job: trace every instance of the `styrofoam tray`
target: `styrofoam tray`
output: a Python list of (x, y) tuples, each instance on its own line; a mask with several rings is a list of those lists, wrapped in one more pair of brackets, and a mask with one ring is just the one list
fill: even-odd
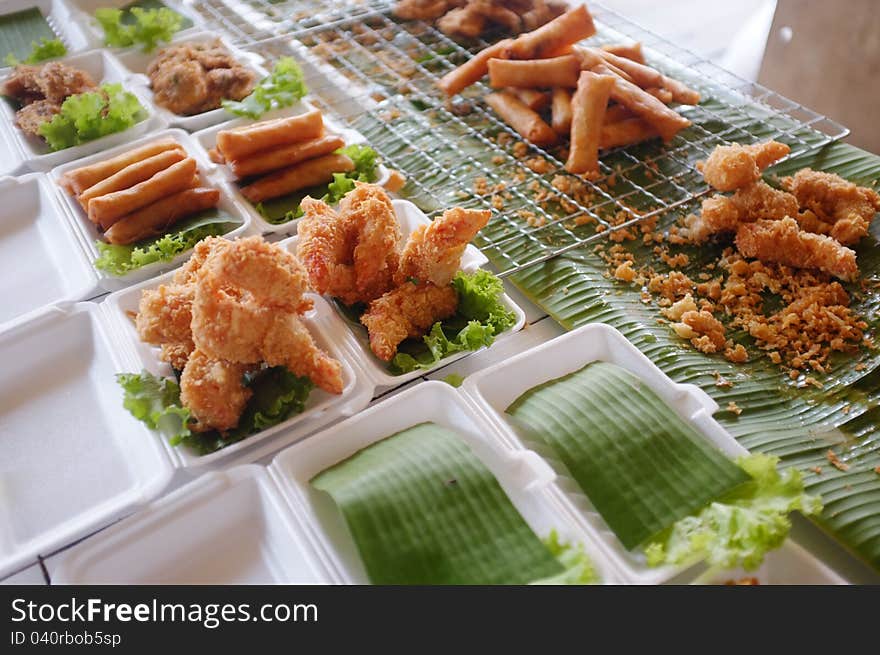
[[(465, 352), (456, 354), (444, 359), (431, 369), (413, 371), (409, 373), (394, 375), (388, 371), (388, 363), (382, 361), (375, 356), (370, 348), (368, 334), (365, 327), (360, 324), (353, 324), (349, 319), (342, 317), (351, 331), (360, 358), (364, 363), (370, 376), (378, 387), (387, 387), (399, 385), (426, 374), (435, 368), (447, 365), (471, 353)], [(431, 220), (409, 200), (393, 199), (392, 203), (400, 225), (403, 241), (419, 226), (429, 224)], [(469, 244), (461, 258), (460, 269), (471, 272), (485, 265), (489, 260), (474, 246)], [(525, 323), (525, 313), (507, 294), (503, 294), (500, 299), (504, 306), (516, 315), (516, 322), (513, 327), (497, 336), (496, 342), (522, 329)], [(298, 237), (294, 236), (283, 240), (279, 244), (295, 254)]]
[[(130, 4), (133, 0), (65, 0), (71, 5), (71, 13), (82, 26), (91, 46), (95, 48), (104, 47), (104, 33), (94, 16), (95, 11), (100, 8), (120, 8)], [(200, 15), (185, 3), (179, 0), (162, 0), (164, 5), (191, 20), (194, 25), (178, 32), (175, 36), (186, 35), (195, 32), (203, 22)], [(118, 52), (125, 49), (113, 48)]]
[[(49, 25), (66, 47), (68, 54), (74, 54), (89, 47), (89, 40), (88, 36), (79, 23), (73, 20), (73, 11), (66, 0), (6, 0), (0, 10), (0, 15), (6, 15), (34, 8), (39, 9)], [(3, 52), (0, 56), (0, 76), (4, 76), (9, 72), (9, 68), (4, 61), (7, 53)]]
[[(540, 537), (555, 529), (564, 541), (583, 545), (606, 584), (621, 580), (615, 568), (547, 491), (555, 474), (532, 453), (513, 450), (497, 440), (490, 425), (450, 386), (438, 382), (421, 384), (280, 453), (268, 468), (278, 498), (286, 500), (291, 515), (287, 518), (268, 497), (263, 475), (257, 467), (234, 469), (222, 476), (204, 477), (81, 545), (63, 558), (55, 577), (62, 583), (110, 581), (129, 583), (162, 581), (327, 583), (362, 584), (368, 582), (361, 560), (341, 515), (328, 495), (310, 488), (310, 478), (366, 446), (423, 421), (433, 421), (457, 432), (495, 476), (523, 517)], [(233, 563), (231, 572), (223, 567), (228, 558), (223, 550), (196, 548), (203, 532), (219, 543), (245, 530), (255, 542), (228, 555)], [(243, 502), (225, 503), (222, 496), (236, 486), (242, 488), (236, 493), (251, 496)], [(179, 563), (197, 560), (190, 571)], [(296, 538), (290, 538), (290, 525), (295, 527)], [(241, 530), (246, 519), (253, 529)], [(297, 566), (282, 566), (294, 558)], [(250, 490), (259, 485), (260, 493)]]
[(19, 316), (46, 305), (64, 300), (81, 300), (93, 295), (97, 288), (98, 276), (87, 260), (79, 242), (69, 226), (68, 221), (48, 178), (43, 173), (35, 173), (15, 178), (0, 178), (0, 195), (3, 199), (0, 209), (0, 296), (3, 300), (0, 310), (0, 325)]
[(126, 130), (58, 151), (52, 152), (41, 138), (24, 134), (14, 123), (15, 110), (10, 102), (4, 99), (0, 103), (0, 130), (8, 146), (8, 172), (19, 172), (26, 169), (34, 171), (47, 171), (61, 164), (99, 152), (120, 144), (127, 143), (148, 131), (163, 125), (148, 97), (148, 93), (142, 86), (129, 82), (127, 71), (113, 54), (105, 50), (92, 50), (61, 58), (63, 63), (88, 72), (97, 84), (108, 83), (121, 83), (124, 89), (134, 94), (144, 108), (146, 115), (144, 119)]
[[(350, 355), (351, 348), (345, 345), (351, 338), (343, 322), (325, 300), (319, 296), (311, 294), (316, 307), (303, 316), (303, 320), (318, 345), (342, 363), (343, 393), (336, 396), (317, 388), (311, 392), (304, 411), (278, 424), (211, 454), (200, 456), (182, 447), (171, 447), (159, 433), (154, 435), (164, 446), (175, 465), (185, 467), (204, 467), (213, 465), (220, 460), (253, 461), (317, 430), (334, 420), (352, 415), (367, 406), (373, 395), (374, 385), (363, 372), (360, 362)], [(101, 306), (112, 325), (116, 328), (119, 340), (128, 344), (134, 356), (126, 361), (128, 372), (137, 373), (144, 369), (156, 375), (171, 376), (173, 372), (169, 365), (158, 358), (159, 348), (141, 342), (129, 313), (137, 311), (142, 291), (170, 283), (174, 272), (169, 272), (164, 275), (110, 295)], [(138, 421), (129, 415), (126, 420)]]
[(146, 88), (157, 115), (161, 117), (165, 123), (173, 127), (180, 127), (191, 132), (204, 129), (214, 124), (230, 120), (233, 116), (221, 108), (190, 116), (179, 115), (155, 103), (154, 98), (146, 72), (150, 64), (163, 48), (186, 43), (205, 43), (220, 39), (223, 45), (237, 61), (254, 72), (258, 81), (269, 74), (262, 64), (265, 59), (254, 53), (245, 52), (229, 44), (227, 40), (216, 33), (204, 32), (193, 32), (182, 36), (178, 35), (169, 43), (151, 53), (145, 53), (138, 49), (128, 49), (118, 53), (118, 59), (129, 72), (133, 81)]
[(674, 383), (643, 354), (615, 329), (601, 324), (591, 324), (577, 329), (466, 378), (462, 388), (472, 403), (483, 412), (502, 434), (502, 438), (513, 447), (535, 450), (550, 462), (559, 475), (561, 500), (586, 530), (595, 536), (629, 581), (641, 584), (656, 584), (669, 579), (687, 567), (648, 567), (643, 554), (626, 550), (552, 451), (544, 445), (525, 440), (505, 417), (505, 410), (522, 394), (533, 387), (575, 371), (594, 361), (605, 361), (619, 365), (635, 375), (657, 394), (684, 420), (690, 423), (710, 442), (732, 458), (748, 452), (711, 417), (719, 407), (707, 394), (694, 385)]
[(122, 407), (120, 391), (114, 380), (115, 374), (125, 370), (123, 354), (102, 322), (98, 305), (88, 303), (47, 308), (0, 328), (0, 410), (0, 578), (27, 561), (81, 537), (123, 515), (156, 496), (169, 481), (173, 469), (160, 443)]
[[(74, 231), (77, 235), (90, 266), (98, 258), (99, 254), (95, 243), (101, 236), (95, 225), (90, 221), (77, 201), (56, 183), (69, 170), (110, 158), (146, 143), (168, 137), (178, 141), (197, 162), (203, 185), (218, 188), (221, 193), (218, 208), (242, 224), (223, 235), (230, 238), (245, 234), (250, 228), (250, 216), (234, 198), (227, 184), (217, 176), (212, 174), (217, 165), (209, 161), (185, 131), (178, 129), (170, 129), (154, 133), (103, 152), (58, 167), (51, 171), (50, 179)], [(132, 284), (155, 276), (178, 266), (190, 256), (190, 251), (184, 251), (168, 262), (156, 262), (142, 267), (122, 276), (115, 276), (95, 269), (101, 288), (108, 291), (117, 290)]]
[[(193, 136), (204, 151), (204, 155), (207, 159), (207, 151), (215, 147), (217, 134), (221, 131), (268, 120), (302, 114), (316, 108), (305, 98), (291, 106), (269, 112), (258, 119), (239, 118), (198, 131)], [(234, 175), (225, 165), (220, 165), (216, 168), (224, 176), (238, 201), (248, 212), (255, 230), (262, 234), (295, 234), (298, 219), (278, 224), (268, 222), (240, 192)], [(342, 126), (328, 117), (323, 117), (325, 128), (328, 133), (340, 135), (345, 141), (346, 145), (365, 144), (366, 140), (359, 132)], [(374, 183), (381, 185), (387, 181), (390, 172), (381, 163), (377, 170), (378, 176)]]

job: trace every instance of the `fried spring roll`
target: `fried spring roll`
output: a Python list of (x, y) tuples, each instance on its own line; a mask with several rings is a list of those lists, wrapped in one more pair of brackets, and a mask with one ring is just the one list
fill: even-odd
[(197, 172), (197, 164), (193, 158), (188, 158), (176, 163), (146, 180), (126, 189), (94, 198), (89, 203), (88, 214), (89, 218), (106, 230), (122, 217), (159, 200), (164, 197), (191, 187)]
[(521, 35), (513, 41), (507, 49), (509, 59), (528, 59), (543, 58), (556, 55), (565, 48), (591, 36), (596, 32), (592, 17), (584, 4), (568, 11), (535, 30)]
[[(655, 128), (665, 142), (669, 142), (682, 129), (690, 125), (690, 121), (665, 105), (659, 100), (636, 85), (616, 76), (615, 77), (610, 97), (616, 102), (628, 108)], [(595, 70), (608, 73), (611, 71), (600, 66)]]
[(349, 157), (339, 154), (331, 154), (308, 160), (281, 170), (259, 179), (251, 184), (242, 188), (240, 193), (251, 202), (255, 203), (281, 196), (303, 189), (332, 181), (333, 173), (346, 172), (354, 170), (354, 164)]
[(670, 91), (674, 102), (691, 105), (699, 104), (701, 97), (699, 93), (678, 80), (671, 78), (667, 76), (663, 76), (661, 87)]
[(320, 110), (314, 109), (307, 113), (287, 118), (261, 122), (241, 129), (220, 131), (217, 135), (217, 148), (226, 160), (237, 160), (257, 152), (279, 146), (308, 140), (321, 136), (323, 129), (323, 120)]
[(606, 122), (602, 127), (599, 142), (600, 149), (607, 149), (631, 145), (659, 137), (657, 131), (649, 124), (640, 118), (628, 118), (628, 119), (616, 122)]
[(561, 135), (569, 134), (571, 129), (572, 114), (571, 103), (572, 99), (571, 94), (567, 89), (559, 88), (553, 89), (551, 112), (552, 119), (551, 124), (554, 131)]
[(547, 93), (536, 89), (510, 87), (504, 90), (516, 97), (527, 106), (531, 109), (537, 111), (547, 106), (551, 101), (550, 97)]
[(79, 195), (78, 199), (82, 207), (87, 210), (91, 199), (128, 188), (148, 179), (157, 173), (186, 158), (186, 154), (182, 147), (164, 151), (140, 161), (129, 165), (85, 190)]
[(122, 245), (134, 243), (143, 239), (163, 234), (173, 225), (185, 217), (217, 206), (220, 196), (219, 190), (202, 187), (183, 190), (163, 198), (119, 219), (103, 234), (109, 243)]
[[(582, 69), (589, 70), (594, 70), (598, 67), (604, 67), (626, 80), (631, 82), (633, 81), (629, 74), (616, 66), (608, 62), (598, 54), (596, 50), (591, 48), (575, 47), (572, 52), (580, 58)], [(600, 71), (595, 71), (601, 74), (604, 74)]]
[(667, 89), (659, 87), (649, 87), (645, 88), (646, 92), (655, 97), (665, 104), (670, 104), (673, 100), (673, 96), (672, 92)]
[(537, 113), (530, 109), (517, 98), (505, 92), (487, 94), (485, 99), (487, 103), (505, 122), (526, 139), (537, 146), (551, 145), (557, 141), (557, 135), (554, 131)]
[(601, 49), (594, 49), (593, 52), (603, 58), (607, 64), (610, 64), (628, 74), (632, 82), (644, 88), (649, 87), (658, 87), (662, 85), (663, 75), (658, 71), (648, 66), (614, 54)]
[(522, 60), (492, 59), (488, 61), (490, 84), (493, 88), (515, 87), (536, 88), (563, 87), (573, 88), (577, 86), (578, 78), (580, 71), (580, 59), (573, 54), (546, 59)]
[(636, 42), (630, 45), (622, 44), (607, 44), (600, 47), (605, 51), (645, 65), (645, 61), (641, 42)]
[(605, 124), (616, 123), (628, 119), (633, 118), (634, 114), (627, 108), (618, 104), (612, 104), (607, 108), (604, 119)]
[(228, 165), (232, 171), (239, 179), (284, 168), (303, 161), (327, 154), (344, 147), (345, 142), (342, 137), (335, 135), (325, 135), (314, 139), (285, 146), (279, 148), (256, 153), (245, 158), (231, 161)]
[(132, 164), (167, 150), (181, 148), (180, 144), (172, 138), (168, 138), (151, 142), (133, 150), (128, 151), (110, 159), (69, 171), (59, 180), (59, 184), (72, 195), (80, 195), (83, 191)]
[(566, 170), (573, 173), (599, 173), (598, 155), (600, 135), (610, 94), (617, 78), (609, 75), (600, 75), (584, 70), (580, 75), (577, 88), (571, 102), (572, 114), (570, 151), (565, 166)]
[(505, 53), (513, 39), (506, 39), (486, 48), (478, 53), (465, 63), (446, 74), (438, 81), (437, 86), (448, 96), (454, 96), (464, 89), (479, 80), (488, 73), (488, 61), (493, 58), (507, 58)]

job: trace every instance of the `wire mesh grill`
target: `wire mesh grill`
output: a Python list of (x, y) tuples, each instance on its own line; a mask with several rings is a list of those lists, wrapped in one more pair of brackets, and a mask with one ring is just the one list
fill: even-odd
[(699, 90), (704, 100), (698, 106), (678, 108), (693, 123), (669, 144), (650, 142), (602, 153), (599, 179), (591, 182), (565, 172), (562, 148), (544, 149), (525, 143), (480, 100), (490, 90), (480, 81), (449, 102), (436, 87), (437, 79), (488, 44), (480, 39), (461, 44), (423, 21), (397, 21), (391, 14), (392, 2), (371, 0), (343, 3), (314, 0), (196, 0), (193, 4), (211, 28), (221, 30), (240, 47), (256, 51), (271, 60), (291, 53), (303, 64), (312, 97), (322, 110), (361, 132), (390, 166), (404, 172), (408, 181), (403, 193), (430, 214), (453, 204), (492, 209), (493, 218), (476, 240), (503, 277), (590, 244), (655, 216), (690, 211), (709, 190), (694, 166), (717, 145), (734, 141), (746, 143), (773, 138), (790, 144), (793, 157), (847, 136), (848, 130), (841, 125), (759, 85), (741, 79), (596, 4), (589, 3), (599, 31), (591, 43), (641, 41), (649, 64)]

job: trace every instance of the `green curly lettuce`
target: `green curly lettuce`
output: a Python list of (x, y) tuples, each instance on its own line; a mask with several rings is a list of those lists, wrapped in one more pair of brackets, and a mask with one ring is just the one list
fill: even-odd
[(588, 555), (580, 544), (576, 545), (561, 541), (556, 530), (552, 530), (546, 538), (542, 539), (543, 543), (564, 568), (562, 573), (533, 581), (528, 584), (533, 585), (584, 585), (597, 584), (601, 582), (600, 577)]
[(51, 119), (40, 125), (39, 132), (53, 151), (57, 151), (125, 130), (139, 122), (145, 115), (145, 111), (135, 95), (123, 89), (121, 84), (103, 84), (98, 91), (78, 94), (70, 96), (62, 103), (60, 112)]
[(782, 545), (791, 528), (790, 513), (797, 510), (806, 515), (815, 515), (822, 511), (821, 498), (805, 494), (802, 474), (793, 467), (778, 471), (779, 457), (763, 454), (753, 454), (738, 458), (737, 463), (751, 476), (751, 480), (728, 495), (705, 508), (695, 515), (680, 520), (648, 545), (645, 550), (649, 565), (682, 564), (701, 559), (712, 567), (727, 568), (741, 567), (752, 571), (761, 564), (766, 553)]
[(19, 60), (13, 53), (9, 53), (5, 58), (5, 63), (9, 66), (16, 66), (22, 64), (36, 64), (51, 59), (61, 57), (67, 54), (67, 49), (63, 42), (59, 39), (50, 39), (43, 37), (39, 42), (31, 41), (31, 51), (27, 57), (23, 60)]
[(180, 399), (180, 387), (176, 381), (158, 377), (146, 371), (139, 374), (117, 374), (116, 379), (124, 391), (123, 406), (136, 418), (144, 422), (147, 426), (164, 434), (172, 445), (176, 445), (192, 435), (188, 426), (191, 416), (190, 410), (182, 406)]
[[(115, 8), (101, 8), (96, 10), (95, 17), (104, 32), (104, 44), (111, 47), (128, 47), (139, 44), (143, 52), (152, 52), (160, 43), (167, 42), (183, 27), (183, 16), (166, 7), (148, 9), (133, 7), (127, 10)], [(127, 16), (131, 17), (128, 21)]]
[(282, 57), (276, 63), (271, 74), (257, 84), (251, 94), (239, 101), (227, 100), (222, 100), (222, 107), (227, 111), (235, 115), (255, 119), (272, 110), (290, 106), (306, 95), (308, 91), (302, 70), (292, 57)]

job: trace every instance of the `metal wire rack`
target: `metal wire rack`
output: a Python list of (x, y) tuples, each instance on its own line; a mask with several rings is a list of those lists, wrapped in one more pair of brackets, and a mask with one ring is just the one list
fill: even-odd
[(525, 143), (479, 99), (490, 90), (479, 82), (450, 102), (436, 88), (437, 79), (488, 44), (482, 39), (460, 44), (424, 21), (398, 21), (391, 13), (392, 1), (366, 0), (344, 3), (315, 0), (194, 0), (192, 4), (210, 28), (222, 31), (237, 45), (271, 59), (292, 54), (302, 63), (313, 100), (328, 114), (362, 132), (390, 167), (399, 169), (409, 179), (403, 192), (430, 214), (453, 204), (492, 209), (494, 217), (480, 235), (477, 243), (504, 277), (598, 241), (647, 219), (672, 216), (691, 210), (709, 190), (694, 166), (721, 142), (751, 142), (771, 138), (789, 143), (794, 157), (844, 137), (850, 132), (838, 123), (757, 84), (740, 79), (708, 61), (649, 32), (596, 3), (588, 3), (599, 30), (592, 43), (641, 41), (650, 64), (700, 90), (704, 100), (697, 106), (678, 109), (693, 122), (668, 145), (651, 142), (603, 153), (600, 180), (588, 181), (565, 172), (560, 149), (547, 150)]

